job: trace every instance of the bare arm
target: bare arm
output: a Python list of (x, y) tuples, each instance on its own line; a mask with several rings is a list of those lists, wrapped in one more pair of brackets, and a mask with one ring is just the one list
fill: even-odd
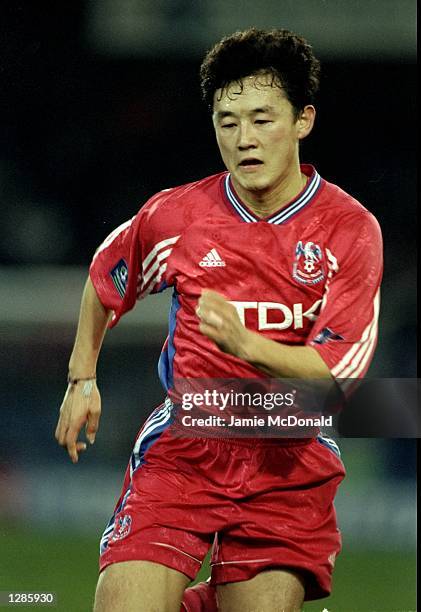
[(86, 377), (95, 376), (97, 361), (111, 312), (104, 309), (97, 295), (94, 286), (88, 276), (83, 293), (75, 342), (69, 363), (69, 373), (72, 378)]
[(316, 350), (307, 346), (290, 346), (270, 340), (262, 335), (246, 329), (242, 324), (239, 318), (235, 307), (219, 294), (213, 291), (204, 291), (199, 301), (197, 312), (200, 319), (200, 331), (216, 343), (222, 350), (248, 362), (273, 377), (288, 378), (332, 378), (327, 366)]
[(111, 312), (103, 308), (89, 277), (88, 278), (83, 293), (77, 332), (75, 342), (69, 363), (69, 376), (73, 379), (94, 379), (92, 380), (82, 380), (74, 384), (69, 384), (60, 409), (60, 414), (55, 434), (56, 439), (60, 445), (65, 446), (73, 463), (78, 462), (78, 453), (86, 450), (86, 443), (77, 440), (81, 430), (86, 424), (86, 437), (92, 445), (99, 425), (101, 409), (100, 395), (94, 378), (96, 374), (96, 365)]

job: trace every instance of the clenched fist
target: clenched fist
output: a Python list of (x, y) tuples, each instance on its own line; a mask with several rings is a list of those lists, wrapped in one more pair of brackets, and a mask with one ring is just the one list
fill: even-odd
[(242, 359), (247, 360), (247, 348), (252, 332), (246, 329), (240, 320), (236, 309), (223, 295), (211, 290), (204, 290), (198, 302), (196, 313), (200, 320), (199, 328), (202, 333), (215, 342), (220, 349), (225, 352)]

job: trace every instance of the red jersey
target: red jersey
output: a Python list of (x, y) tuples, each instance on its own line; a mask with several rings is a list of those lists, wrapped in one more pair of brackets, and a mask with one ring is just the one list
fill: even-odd
[(240, 199), (233, 187), (229, 173), (224, 172), (190, 184), (162, 191), (152, 197), (133, 218), (112, 232), (95, 254), (90, 270), (91, 278), (103, 306), (114, 311), (111, 327), (136, 304), (136, 300), (171, 287), (173, 294), (169, 320), (169, 334), (160, 356), (159, 373), (164, 389), (171, 390), (174, 378), (244, 378), (265, 377), (263, 373), (248, 363), (225, 353), (199, 331), (199, 320), (195, 312), (202, 289), (214, 289), (232, 302), (245, 326), (275, 341), (292, 345), (309, 345), (317, 350), (336, 378), (361, 378), (368, 369), (376, 344), (379, 307), (379, 289), (382, 273), (382, 242), (380, 229), (375, 217), (357, 201), (338, 187), (322, 179), (312, 166), (302, 165), (301, 169), (308, 177), (305, 187), (293, 201), (268, 217), (259, 219)]

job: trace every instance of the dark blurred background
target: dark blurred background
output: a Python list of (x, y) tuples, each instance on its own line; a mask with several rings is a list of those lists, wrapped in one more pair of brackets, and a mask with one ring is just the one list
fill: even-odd
[[(90, 549), (112, 509), (132, 442), (143, 417), (162, 399), (155, 366), (165, 334), (168, 295), (153, 296), (126, 317), (107, 337), (98, 371), (104, 410), (101, 431), (96, 444), (77, 468), (71, 467), (51, 436), (61, 400), (83, 284), (93, 251), (111, 230), (131, 216), (154, 192), (223, 170), (208, 113), (200, 99), (198, 72), (203, 53), (222, 36), (250, 26), (291, 28), (308, 38), (322, 62), (323, 74), (316, 127), (302, 148), (302, 161), (313, 163), (324, 178), (345, 188), (377, 216), (384, 234), (385, 264), (379, 343), (370, 374), (374, 377), (407, 378), (416, 376), (416, 256), (415, 211), (416, 207), (415, 2), (383, 0), (288, 1), (236, 2), (228, 0), (99, 0), (63, 2), (0, 2), (0, 323), (1, 345), (0, 515), (10, 537), (0, 556), (0, 588), (35, 588), (33, 556), (39, 553), (38, 567), (53, 557), (60, 567), (60, 552), (41, 551), (47, 529), (53, 546), (62, 547), (66, 532)], [(414, 503), (415, 448), (412, 440), (343, 439), (342, 444), (349, 475), (336, 502), (347, 548), (357, 555), (351, 574), (364, 566), (361, 555), (367, 554), (367, 567), (378, 567), (369, 555), (380, 555), (402, 580), (406, 594), (414, 591), (403, 579), (412, 575), (412, 556), (415, 544)], [(362, 598), (349, 609), (346, 589), (340, 592), (336, 610), (374, 609)], [(91, 593), (94, 583), (95, 550), (84, 592)], [(87, 610), (74, 593), (66, 610)], [(392, 593), (385, 594), (383, 610), (390, 610)], [(54, 577), (66, 597), (65, 571), (61, 579)], [(376, 578), (368, 573), (367, 590), (374, 589)]]

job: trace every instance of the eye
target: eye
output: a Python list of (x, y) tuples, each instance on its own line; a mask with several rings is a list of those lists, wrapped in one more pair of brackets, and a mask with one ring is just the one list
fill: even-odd
[(261, 125), (271, 123), (271, 121), (266, 119), (256, 119), (255, 122), (256, 124)]
[(229, 123), (221, 125), (221, 128), (232, 128), (236, 126), (236, 124), (234, 123)]

